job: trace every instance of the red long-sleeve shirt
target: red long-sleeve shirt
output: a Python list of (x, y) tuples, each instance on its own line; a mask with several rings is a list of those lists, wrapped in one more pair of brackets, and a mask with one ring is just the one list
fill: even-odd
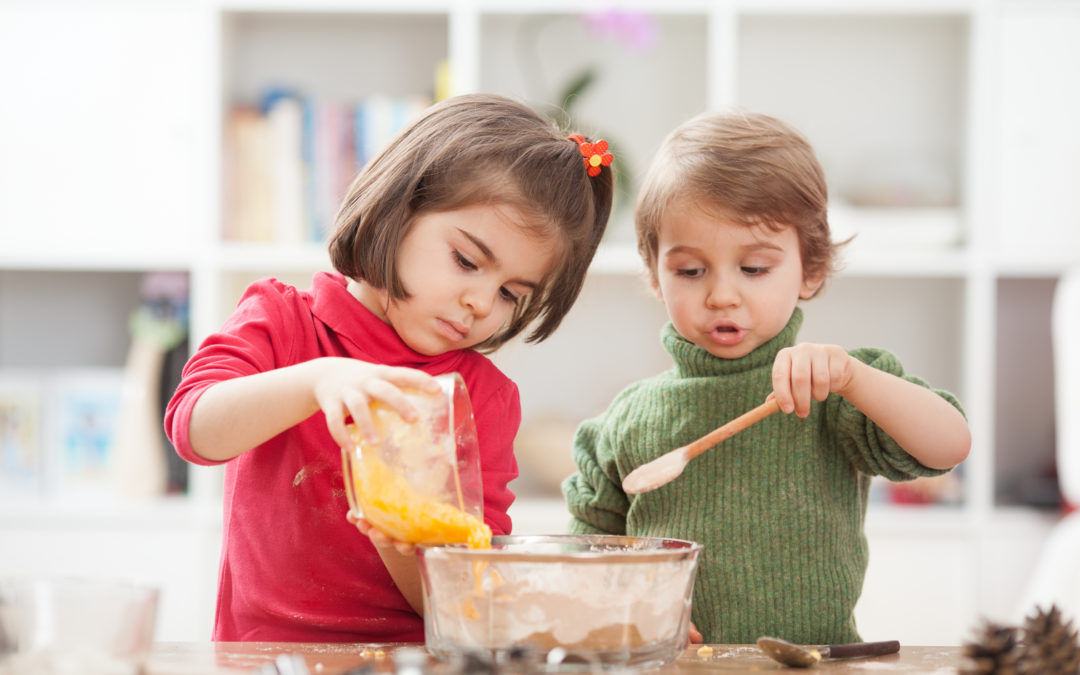
[[(327, 430), (324, 415), (320, 412), (225, 464), (223, 539), (213, 640), (222, 641), (386, 642), (423, 640), (423, 622), (397, 589), (369, 539), (348, 522), (339, 449)], [(193, 453), (188, 432), (191, 412), (198, 397), (216, 382), (282, 367), (325, 356), (344, 356), (381, 364), (413, 367), (434, 375), (458, 371), (469, 391), (478, 433), (486, 521), (495, 534), (509, 533), (511, 525), (507, 510), (514, 498), (506, 484), (518, 475), (512, 444), (521, 420), (518, 388), (484, 356), (468, 349), (428, 358), (408, 348), (389, 325), (370, 312), (347, 291), (343, 275), (321, 272), (306, 292), (272, 279), (252, 283), (221, 331), (207, 338), (185, 366), (181, 382), (167, 407), (165, 428), (179, 455), (193, 464), (216, 464)]]

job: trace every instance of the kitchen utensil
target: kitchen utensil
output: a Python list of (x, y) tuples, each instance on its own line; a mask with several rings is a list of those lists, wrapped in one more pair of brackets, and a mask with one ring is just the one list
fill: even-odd
[(491, 652), (497, 662), (509, 662), (515, 649), (529, 649), (541, 654), (564, 649), (562, 664), (650, 667), (675, 660), (686, 646), (689, 628), (691, 597), (701, 545), (694, 542), (674, 539), (604, 535), (510, 535), (493, 537), (491, 549), (472, 549), (459, 545), (417, 548), (424, 596), (425, 643), (428, 651), (444, 661), (451, 661), (456, 654), (478, 650)]
[(647, 492), (662, 486), (678, 477), (693, 458), (755, 423), (780, 410), (774, 398), (769, 398), (766, 402), (734, 419), (693, 442), (664, 454), (658, 458), (636, 468), (623, 479), (622, 488), (628, 494), (637, 494)]
[(353, 428), (355, 447), (342, 449), (344, 481), (350, 507), (376, 527), (395, 539), (420, 544), (469, 543), (485, 547), (492, 533), (483, 520), (482, 486), (476, 430), (467, 390), (460, 374), (452, 373), (435, 377), (441, 386), (439, 392), (402, 390), (419, 413), (414, 421), (406, 422), (390, 407), (377, 401), (369, 407), (380, 439), (375, 443), (366, 442)]
[(895, 640), (888, 641), (856, 643), (810, 647), (797, 645), (781, 639), (772, 637), (761, 637), (757, 639), (757, 644), (764, 653), (777, 662), (793, 667), (804, 668), (813, 667), (826, 658), (832, 659), (870, 657), (897, 653), (900, 648), (899, 642)]

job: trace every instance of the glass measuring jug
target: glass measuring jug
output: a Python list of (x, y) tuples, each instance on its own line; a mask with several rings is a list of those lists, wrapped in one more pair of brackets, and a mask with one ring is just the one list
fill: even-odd
[(370, 409), (379, 437), (376, 443), (368, 443), (352, 428), (354, 447), (342, 449), (344, 481), (350, 507), (391, 538), (418, 544), (464, 543), (476, 548), (488, 547), (491, 535), (490, 529), (483, 521), (483, 501), (477, 437), (470, 400), (463, 380), (457, 372), (435, 377), (441, 386), (438, 393), (408, 389), (402, 390), (417, 409), (418, 417), (412, 422), (406, 422), (391, 408), (380, 402), (372, 402)]

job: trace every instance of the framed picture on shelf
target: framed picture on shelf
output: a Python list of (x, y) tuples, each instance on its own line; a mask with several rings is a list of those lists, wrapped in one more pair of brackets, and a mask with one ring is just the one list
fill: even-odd
[(51, 379), (45, 415), (48, 428), (49, 461), (52, 466), (50, 491), (58, 498), (97, 498), (107, 496), (109, 492), (107, 471), (116, 440), (124, 373), (122, 368), (96, 368), (60, 372)]
[(43, 448), (42, 410), (44, 390), (41, 378), (30, 374), (0, 373), (0, 499), (15, 499), (40, 496), (44, 488), (46, 467)]

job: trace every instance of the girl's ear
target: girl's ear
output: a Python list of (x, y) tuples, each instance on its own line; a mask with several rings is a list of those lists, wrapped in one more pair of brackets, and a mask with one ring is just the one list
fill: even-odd
[(799, 298), (806, 300), (812, 298), (821, 287), (825, 280), (825, 275), (823, 273), (810, 277), (804, 276), (799, 293)]

